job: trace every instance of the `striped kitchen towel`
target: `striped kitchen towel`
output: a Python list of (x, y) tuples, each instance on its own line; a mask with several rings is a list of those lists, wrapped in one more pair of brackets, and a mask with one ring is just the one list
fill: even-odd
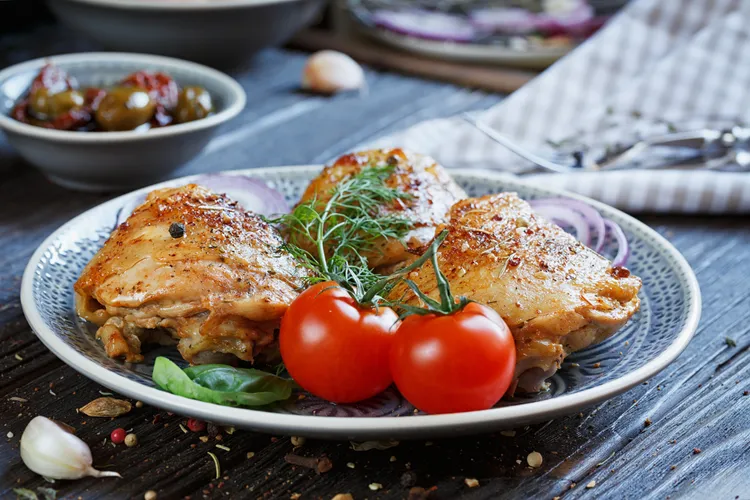
[[(562, 60), (497, 105), (476, 117), (531, 150), (541, 152), (564, 146), (602, 152), (608, 145), (633, 143), (640, 137), (705, 126), (712, 128), (750, 124), (750, 0), (634, 0), (605, 27)], [(529, 181), (585, 194), (631, 212), (750, 213), (750, 173), (674, 170), (632, 170), (624, 171), (525, 175)], [(530, 165), (457, 117), (423, 122), (405, 131), (378, 140), (369, 146), (401, 146), (431, 155), (447, 167), (489, 168), (523, 174)]]

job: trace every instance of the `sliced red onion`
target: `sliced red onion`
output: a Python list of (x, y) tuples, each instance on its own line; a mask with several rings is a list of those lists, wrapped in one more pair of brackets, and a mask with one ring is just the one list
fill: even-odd
[(229, 198), (238, 202), (245, 210), (263, 215), (270, 215), (287, 213), (290, 209), (283, 195), (278, 191), (270, 187), (262, 179), (240, 175), (214, 174), (206, 174), (196, 178), (191, 182), (201, 185), (218, 193), (226, 194)]
[(579, 0), (575, 6), (568, 10), (556, 12), (545, 12), (536, 16), (535, 23), (535, 28), (540, 31), (550, 36), (561, 34), (574, 34), (583, 31), (587, 28), (589, 23), (594, 17), (594, 8), (585, 1)]
[(539, 204), (532, 205), (536, 213), (549, 220), (564, 226), (572, 226), (575, 230), (577, 239), (587, 246), (591, 246), (591, 238), (589, 221), (579, 212), (571, 208), (558, 204)]
[(604, 219), (596, 209), (584, 202), (578, 200), (565, 198), (544, 198), (546, 199), (531, 200), (530, 205), (535, 208), (542, 206), (553, 208), (559, 206), (564, 206), (575, 210), (581, 213), (589, 224), (593, 228), (596, 235), (596, 240), (592, 248), (597, 252), (601, 252), (604, 246), (606, 231)]
[(612, 265), (615, 267), (625, 265), (630, 255), (630, 250), (626, 235), (620, 226), (610, 219), (605, 219), (604, 221), (607, 228), (612, 231), (618, 244), (618, 251), (612, 261)]
[[(281, 193), (270, 187), (263, 181), (257, 178), (240, 175), (214, 174), (205, 174), (197, 177), (191, 182), (205, 187), (215, 192), (224, 194), (239, 203), (241, 207), (248, 211), (267, 216), (286, 213), (291, 209)], [(116, 222), (116, 227), (127, 219), (137, 207), (141, 205), (146, 199), (146, 194), (142, 194), (127, 201), (118, 212)]]
[(402, 10), (388, 10), (382, 9), (374, 12), (372, 17), (377, 26), (399, 33), (425, 39), (441, 41), (466, 42), (473, 40), (477, 35), (476, 31), (470, 22), (461, 16), (444, 13), (418, 9)]
[(469, 19), (472, 25), (479, 30), (487, 32), (497, 32), (511, 34), (526, 34), (535, 30), (535, 21), (536, 15), (532, 12), (528, 10), (520, 8), (509, 8), (500, 7), (496, 8), (484, 8), (472, 10), (469, 14)]

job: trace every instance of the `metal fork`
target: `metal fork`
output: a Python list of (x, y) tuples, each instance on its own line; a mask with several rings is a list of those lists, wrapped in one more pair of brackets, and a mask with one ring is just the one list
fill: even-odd
[(518, 155), (530, 161), (540, 168), (551, 172), (564, 173), (586, 170), (616, 170), (634, 168), (634, 161), (650, 148), (659, 147), (677, 148), (690, 151), (689, 155), (681, 157), (677, 160), (655, 166), (643, 167), (663, 169), (676, 167), (681, 168), (712, 170), (750, 171), (750, 129), (736, 126), (729, 130), (702, 129), (693, 131), (672, 133), (653, 137), (638, 142), (612, 156), (597, 162), (581, 155), (574, 155), (570, 164), (566, 165), (551, 161), (525, 149), (480, 121), (476, 120), (469, 114), (463, 114), (462, 118), (494, 141), (504, 146)]

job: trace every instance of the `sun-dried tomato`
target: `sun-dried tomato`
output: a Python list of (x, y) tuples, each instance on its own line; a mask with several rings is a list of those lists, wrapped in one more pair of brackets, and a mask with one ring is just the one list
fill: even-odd
[(176, 82), (169, 76), (163, 73), (142, 70), (134, 73), (122, 80), (121, 85), (126, 86), (134, 86), (142, 88), (147, 91), (152, 98), (168, 110), (173, 109), (176, 105), (178, 100), (179, 88)]

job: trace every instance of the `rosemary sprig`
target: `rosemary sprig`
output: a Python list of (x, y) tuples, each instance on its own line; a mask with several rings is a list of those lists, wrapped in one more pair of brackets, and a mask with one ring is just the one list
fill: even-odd
[(385, 164), (366, 167), (355, 175), (339, 183), (331, 192), (327, 199), (314, 198), (296, 206), (292, 212), (270, 221), (284, 226), (289, 238), (285, 248), (318, 275), (313, 281), (332, 280), (337, 282), (362, 304), (378, 303), (389, 284), (382, 284), (383, 276), (371, 270), (368, 265), (367, 253), (374, 251), (375, 241), (383, 239), (402, 239), (413, 226), (411, 220), (386, 212), (384, 208), (396, 202), (410, 198), (408, 194), (386, 185), (386, 180), (395, 170), (394, 166)]

